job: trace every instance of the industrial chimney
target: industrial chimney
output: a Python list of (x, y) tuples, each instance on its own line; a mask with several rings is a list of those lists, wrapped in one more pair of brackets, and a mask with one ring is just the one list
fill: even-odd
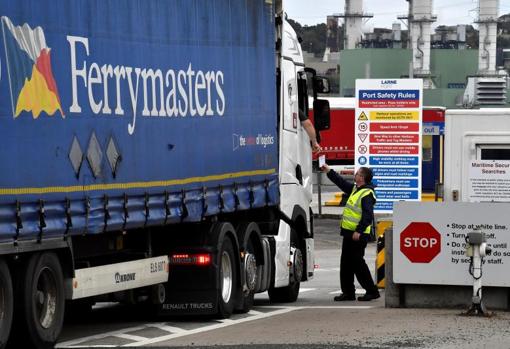
[(463, 97), (462, 105), (465, 107), (470, 107), (482, 105), (505, 105), (507, 97), (508, 76), (504, 71), (498, 72), (496, 68), (496, 43), (498, 14), (499, 0), (479, 0), (479, 16), (476, 22), (479, 26), (479, 42), (478, 71), (477, 76), (468, 77), (467, 85)]
[(392, 24), (393, 42), (393, 48), (402, 48), (401, 31), (401, 27), (400, 23), (394, 23)]
[(430, 68), (430, 50), (431, 24), (436, 21), (437, 17), (432, 14), (432, 0), (409, 0), (409, 29), (410, 31), (409, 42), (413, 52), (412, 69), (414, 77), (420, 77), (424, 78), (424, 86), (427, 88), (433, 88), (432, 84)]
[(371, 18), (374, 16), (370, 14), (363, 13), (363, 0), (345, 0), (345, 14), (334, 14), (335, 17), (345, 18), (344, 28), (344, 49), (353, 49), (357, 48), (359, 43), (361, 42), (363, 38), (362, 27), (364, 18)]
[(478, 9), (479, 13), (479, 17), (476, 21), (479, 25), (479, 50), (478, 71), (480, 75), (496, 75), (496, 53), (497, 31), (498, 12), (499, 0), (479, 0), (479, 5)]

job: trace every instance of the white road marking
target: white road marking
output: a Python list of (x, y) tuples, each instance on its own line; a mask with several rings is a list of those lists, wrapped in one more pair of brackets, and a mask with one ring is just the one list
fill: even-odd
[(125, 333), (121, 334), (118, 334), (114, 336), (120, 338), (121, 338), (133, 341), (142, 341), (147, 339), (147, 337), (138, 336)]
[(300, 294), (303, 293), (316, 290), (316, 288), (300, 288), (299, 294), (300, 292)]
[[(316, 288), (300, 288), (299, 294), (311, 291), (316, 290)], [(268, 293), (266, 290), (265, 292), (257, 293), (256, 296), (257, 298), (261, 297), (259, 298), (269, 297)]]
[(199, 328), (182, 333), (171, 334), (138, 342), (122, 345), (125, 347), (134, 347), (161, 342), (164, 341), (193, 334), (209, 331), (233, 325), (242, 323), (261, 319), (294, 311), (300, 308), (297, 307), (288, 307), (272, 312), (258, 315), (237, 320), (230, 322), (215, 324)]
[[(104, 345), (100, 344), (96, 344), (94, 345), (87, 345), (87, 348), (117, 348), (118, 346), (119, 345), (108, 344)], [(68, 347), (65, 348), (83, 348), (83, 345), (72, 345)], [(57, 348), (59, 347), (54, 347)]]
[[(363, 295), (367, 292), (363, 289), (356, 289), (355, 294), (358, 295)], [(341, 290), (337, 290), (335, 291), (329, 292), (330, 295), (336, 294), (340, 294), (341, 292)]]
[(111, 336), (115, 336), (124, 334), (128, 332), (132, 332), (141, 330), (146, 328), (150, 326), (135, 326), (137, 327), (126, 328), (114, 331), (107, 332), (89, 336), (80, 338), (59, 343), (54, 347), (57, 348), (72, 347), (78, 344), (86, 341), (90, 341), (100, 339)]
[[(309, 309), (354, 309), (359, 310), (376, 308), (373, 306), (339, 306), (334, 305), (330, 306), (288, 306), (284, 307), (278, 306), (259, 306), (256, 308), (271, 309), (276, 309), (270, 312), (263, 312), (252, 310), (248, 313), (252, 316), (235, 320), (231, 319), (226, 319), (220, 320), (220, 322), (190, 330), (186, 330), (178, 327), (170, 326), (165, 323), (149, 323), (145, 325), (118, 330), (58, 343), (55, 348), (74, 348), (83, 347), (88, 341), (99, 340), (109, 337), (115, 337), (132, 340), (133, 343), (124, 344), (123, 347), (134, 347), (152, 344), (190, 335), (214, 330), (234, 325), (266, 318), (287, 313), (298, 310)], [(160, 329), (169, 332), (169, 334), (153, 338), (149, 338), (127, 334), (129, 332), (137, 331), (151, 328), (151, 327)], [(118, 347), (122, 345), (87, 345), (87, 347)]]
[(248, 314), (255, 315), (262, 314), (262, 312), (257, 311), (252, 309), (252, 310), (249, 311)]
[(339, 272), (340, 268), (317, 268), (319, 269), (315, 269), (315, 272)]
[(148, 326), (153, 327), (172, 333), (182, 333), (187, 331), (184, 329), (172, 326), (166, 325), (165, 323), (157, 324), (155, 324), (153, 323)]

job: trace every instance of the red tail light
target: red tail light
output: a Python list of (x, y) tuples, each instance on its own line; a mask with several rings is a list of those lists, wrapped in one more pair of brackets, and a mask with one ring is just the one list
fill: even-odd
[(191, 265), (206, 266), (211, 264), (211, 255), (206, 253), (199, 254), (174, 254), (170, 256), (170, 265)]

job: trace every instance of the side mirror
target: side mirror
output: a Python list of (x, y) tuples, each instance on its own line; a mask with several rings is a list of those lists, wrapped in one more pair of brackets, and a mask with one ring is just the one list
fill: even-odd
[(314, 88), (317, 94), (318, 93), (325, 94), (330, 93), (330, 84), (328, 79), (324, 77), (319, 76), (315, 76), (314, 79)]
[(330, 128), (330, 108), (329, 101), (320, 99), (315, 99), (313, 103), (314, 117), (314, 124), (316, 131), (329, 130)]

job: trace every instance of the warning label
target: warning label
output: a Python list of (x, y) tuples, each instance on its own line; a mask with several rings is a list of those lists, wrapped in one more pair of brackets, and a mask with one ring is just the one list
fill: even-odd
[(419, 141), (419, 135), (417, 134), (395, 134), (397, 133), (389, 134), (376, 134), (372, 133), (371, 135), (370, 133), (370, 142), (373, 143), (418, 143)]
[(396, 121), (402, 120), (403, 121), (419, 121), (419, 111), (370, 111), (370, 120), (374, 120), (381, 121), (381, 120)]
[(419, 124), (417, 123), (384, 123), (372, 122), (370, 125), (370, 131), (373, 132), (418, 132), (419, 130)]

